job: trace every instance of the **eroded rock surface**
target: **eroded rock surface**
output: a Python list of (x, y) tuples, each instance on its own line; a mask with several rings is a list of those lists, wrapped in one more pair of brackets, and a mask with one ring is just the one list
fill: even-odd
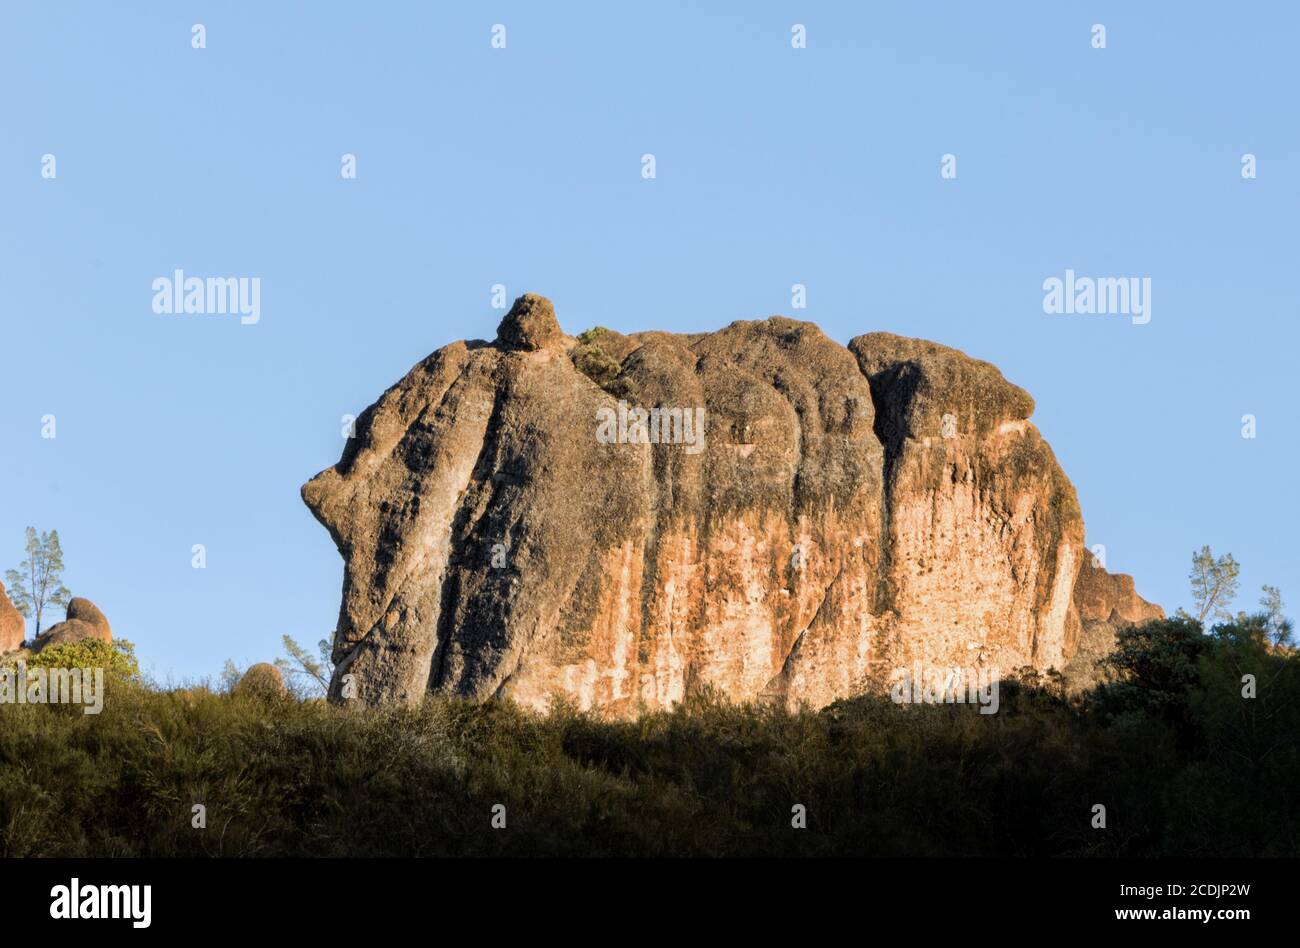
[(23, 616), (16, 608), (8, 597), (4, 585), (0, 582), (0, 655), (16, 650), (21, 647), (25, 636), (25, 621)]
[(1075, 648), (1063, 671), (1068, 682), (1076, 688), (1087, 688), (1112, 676), (1100, 663), (1115, 647), (1115, 633), (1120, 628), (1164, 617), (1164, 611), (1160, 607), (1144, 600), (1137, 594), (1133, 578), (1129, 575), (1108, 573), (1094, 558), (1090, 552), (1085, 552), (1075, 585), (1074, 596), (1078, 619)]
[[(777, 316), (695, 336), (591, 330), (574, 339), (561, 331), (548, 300), (530, 295), (518, 299), (491, 343), (453, 343), (425, 359), (361, 415), (340, 462), (303, 486), (303, 499), (331, 534), (345, 561), (343, 598), (334, 646), (336, 698), (345, 678), (362, 703), (412, 700), (431, 690), (481, 699), (503, 695), (540, 708), (557, 692), (618, 714), (671, 705), (693, 688), (710, 685), (732, 697), (825, 705), (918, 662), (968, 668), (1063, 668), (1077, 650), (1083, 628), (1074, 594), (1086, 551), (1075, 492), (1031, 422), (1032, 399), (991, 365), (937, 344), (875, 332), (840, 346), (812, 324)], [(662, 412), (641, 420), (637, 408)]]

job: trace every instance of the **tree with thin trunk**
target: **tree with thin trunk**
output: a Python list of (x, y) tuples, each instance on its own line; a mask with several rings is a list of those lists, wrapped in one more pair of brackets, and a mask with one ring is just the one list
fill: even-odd
[(62, 584), (63, 558), (57, 531), (51, 531), (38, 534), (34, 527), (29, 526), (26, 531), (26, 557), (16, 570), (7, 570), (6, 581), (14, 605), (24, 618), (35, 618), (35, 636), (39, 636), (45, 611), (50, 606), (67, 606), (71, 596), (70, 591)]
[(1196, 612), (1195, 619), (1203, 624), (1209, 618), (1231, 621), (1233, 616), (1229, 608), (1238, 591), (1239, 566), (1230, 553), (1216, 559), (1207, 544), (1200, 551), (1193, 554), (1193, 569), (1189, 575)]
[(1284, 614), (1284, 606), (1279, 587), (1264, 584), (1262, 588), (1263, 594), (1259, 602), (1263, 609), (1263, 624), (1271, 644), (1276, 647), (1290, 647), (1293, 639), (1293, 624)]
[(289, 658), (278, 658), (275, 663), (291, 681), (304, 681), (313, 690), (317, 687), (327, 693), (333, 669), (330, 641), (323, 639), (318, 642), (319, 659), (310, 655), (305, 648), (288, 635), (283, 635), (282, 640), (285, 649), (289, 654)]

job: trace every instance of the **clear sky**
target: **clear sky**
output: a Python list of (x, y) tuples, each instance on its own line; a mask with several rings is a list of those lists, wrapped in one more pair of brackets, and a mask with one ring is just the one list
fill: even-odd
[[(282, 633), (313, 644), (334, 629), (343, 563), (298, 497), (299, 485), (340, 456), (342, 414), (359, 412), (427, 353), (457, 338), (493, 338), (492, 284), (551, 296), (563, 328), (708, 330), (778, 312), (814, 321), (840, 342), (874, 329), (934, 339), (993, 362), (1037, 399), (1035, 420), (1078, 489), (1090, 543), (1104, 543), (1110, 569), (1136, 574), (1139, 591), (1170, 610), (1186, 603), (1190, 553), (1204, 543), (1243, 562), (1241, 607), (1254, 607), (1262, 582), (1300, 602), (1300, 399), (1296, 398), (1300, 136), (1296, 6), (1096, 3), (101, 3), (5, 2), (0, 24), (0, 570), (18, 564), (26, 525), (60, 530), (72, 592), (92, 598), (156, 676), (180, 680), (279, 655)], [(179, 269), (190, 275), (260, 277), (262, 318), (155, 315), (151, 282)], [(1152, 279), (1151, 320), (1043, 313), (1043, 280), (1075, 273)], [(807, 309), (791, 310), (793, 283), (807, 285)], [(957, 178), (940, 177), (942, 155), (956, 155)], [(794, 23), (806, 25), (807, 48), (791, 48)], [(356, 155), (356, 179), (341, 177), (342, 155)], [(191, 568), (193, 545), (206, 546), (207, 569)], [(506, 48), (491, 48), (493, 24), (506, 25)], [(206, 27), (206, 49), (191, 48), (193, 24)], [(1256, 155), (1257, 179), (1242, 178), (1245, 153)], [(1256, 416), (1257, 437), (1242, 438), (1242, 415)], [(1106, 49), (1092, 48), (1095, 23), (1106, 26)], [(656, 178), (641, 177), (645, 153), (656, 156)], [(42, 438), (44, 415), (56, 416), (56, 438)], [(41, 177), (47, 153), (58, 176)]]

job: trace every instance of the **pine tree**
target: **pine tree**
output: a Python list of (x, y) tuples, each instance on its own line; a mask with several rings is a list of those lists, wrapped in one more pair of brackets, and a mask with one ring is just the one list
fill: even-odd
[(1203, 624), (1208, 617), (1230, 622), (1233, 617), (1228, 607), (1237, 595), (1239, 566), (1230, 553), (1216, 559), (1208, 545), (1193, 555), (1193, 569), (1189, 575), (1196, 612), (1195, 618)]
[(26, 557), (16, 570), (7, 570), (6, 581), (14, 605), (25, 618), (35, 618), (35, 636), (39, 636), (45, 611), (48, 606), (67, 606), (72, 593), (60, 581), (64, 565), (57, 530), (38, 534), (34, 527), (29, 526), (26, 531)]
[(278, 658), (275, 663), (286, 677), (296, 682), (304, 680), (309, 688), (328, 691), (333, 668), (330, 642), (324, 638), (318, 642), (319, 660), (308, 653), (306, 649), (287, 634), (282, 637), (283, 646), (289, 654), (289, 658)]
[(1263, 594), (1259, 602), (1263, 609), (1263, 620), (1270, 642), (1275, 646), (1289, 646), (1293, 638), (1293, 628), (1291, 620), (1284, 616), (1284, 605), (1280, 591), (1277, 587), (1265, 584), (1262, 588)]

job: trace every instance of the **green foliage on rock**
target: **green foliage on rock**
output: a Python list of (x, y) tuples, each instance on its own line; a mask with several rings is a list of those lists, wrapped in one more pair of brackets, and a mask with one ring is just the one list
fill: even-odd
[(621, 362), (608, 354), (600, 345), (601, 337), (609, 335), (609, 331), (601, 326), (582, 332), (578, 337), (579, 343), (570, 353), (570, 358), (576, 368), (603, 389), (618, 398), (629, 398), (635, 391), (629, 379), (622, 375), (622, 367)]

